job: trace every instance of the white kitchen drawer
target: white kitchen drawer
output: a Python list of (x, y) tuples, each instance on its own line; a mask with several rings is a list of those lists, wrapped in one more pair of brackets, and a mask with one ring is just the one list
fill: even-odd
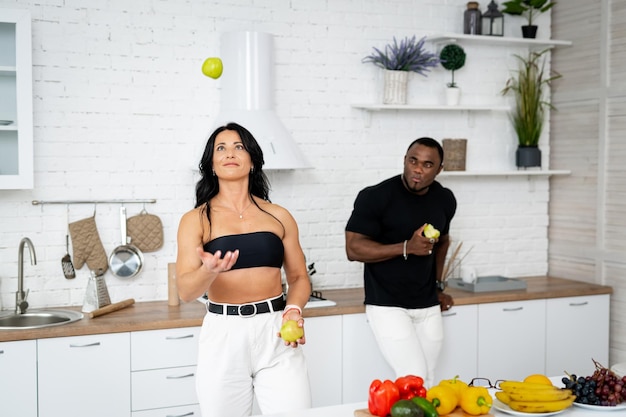
[(132, 372), (131, 377), (132, 399), (132, 411), (197, 404), (196, 390), (195, 386), (196, 374), (196, 366), (174, 368)]
[(197, 364), (197, 356), (200, 327), (188, 327), (184, 328), (131, 332), (131, 371), (155, 369), (184, 366), (191, 366)]
[(158, 409), (148, 410), (134, 412), (130, 415), (133, 417), (201, 417), (200, 409), (199, 405), (195, 404), (195, 405), (182, 406), (178, 407), (171, 407)]

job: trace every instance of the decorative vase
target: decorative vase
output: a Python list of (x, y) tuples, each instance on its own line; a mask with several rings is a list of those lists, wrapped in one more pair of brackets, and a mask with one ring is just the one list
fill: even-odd
[(523, 27), (522, 25), (522, 30), (523, 38), (529, 38), (533, 39), (536, 38), (536, 35), (538, 27), (535, 25), (530, 26), (528, 25), (524, 25)]
[(516, 166), (519, 168), (537, 167), (541, 167), (541, 153), (540, 149), (536, 146), (523, 146), (519, 145), (516, 154)]
[(384, 85), (383, 104), (406, 104), (407, 100), (406, 98), (408, 79), (408, 71), (385, 70), (384, 77)]
[(467, 139), (442, 139), (442, 145), (444, 152), (444, 157), (443, 166), (445, 171), (465, 171), (466, 163), (466, 155)]
[(449, 106), (454, 106), (458, 105), (460, 101), (461, 89), (458, 87), (449, 87), (447, 88), (446, 89), (446, 104)]

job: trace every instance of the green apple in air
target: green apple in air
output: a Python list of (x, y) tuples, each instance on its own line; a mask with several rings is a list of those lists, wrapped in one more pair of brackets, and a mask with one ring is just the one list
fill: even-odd
[(435, 239), (439, 238), (440, 234), (440, 231), (435, 228), (431, 224), (427, 224), (424, 229), (423, 233), (425, 237)]
[(202, 66), (202, 70), (203, 74), (209, 77), (214, 79), (218, 79), (222, 75), (223, 69), (223, 65), (222, 60), (218, 57), (208, 57), (204, 62)]
[(304, 336), (304, 331), (302, 327), (298, 326), (297, 321), (293, 320), (287, 320), (282, 326), (280, 331), (281, 337), (284, 340), (291, 343), (296, 341)]

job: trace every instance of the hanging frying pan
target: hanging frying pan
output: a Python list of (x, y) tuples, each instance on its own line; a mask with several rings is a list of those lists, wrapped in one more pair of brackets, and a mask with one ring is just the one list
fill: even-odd
[(120, 209), (120, 224), (122, 244), (113, 250), (109, 258), (109, 266), (113, 274), (120, 278), (130, 278), (135, 276), (141, 271), (143, 264), (143, 254), (138, 248), (130, 244), (127, 237), (126, 212), (126, 208), (122, 206)]

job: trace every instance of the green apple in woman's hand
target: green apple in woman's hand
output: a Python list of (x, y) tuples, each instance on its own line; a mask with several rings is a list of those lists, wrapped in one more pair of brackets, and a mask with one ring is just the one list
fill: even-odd
[(222, 60), (218, 57), (210, 57), (205, 60), (202, 66), (202, 70), (203, 74), (209, 77), (214, 79), (218, 79), (222, 75), (223, 69), (223, 65)]
[(281, 338), (285, 341), (290, 343), (295, 342), (304, 336), (304, 331), (302, 327), (298, 326), (298, 322), (294, 320), (287, 320), (282, 326), (280, 332)]

